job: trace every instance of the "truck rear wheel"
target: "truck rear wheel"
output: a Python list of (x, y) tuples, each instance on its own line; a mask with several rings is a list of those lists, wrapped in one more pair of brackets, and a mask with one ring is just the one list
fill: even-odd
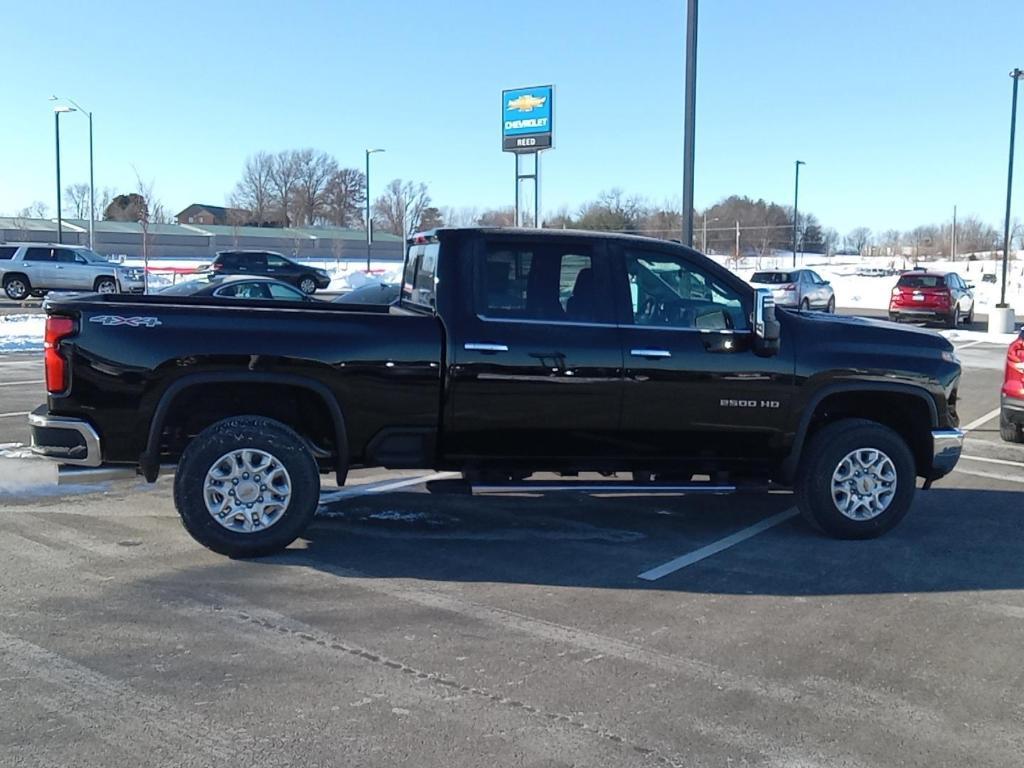
[(915, 493), (916, 475), (914, 458), (904, 439), (891, 429), (875, 422), (861, 419), (845, 419), (825, 426), (814, 435), (805, 447), (796, 488), (799, 508), (806, 520), (829, 536), (845, 539), (865, 539), (880, 536), (897, 525), (909, 511)]
[(315, 514), (319, 499), (320, 482), (317, 464), (302, 440), (291, 428), (273, 419), (254, 416), (240, 416), (222, 420), (205, 429), (187, 445), (180, 460), (174, 483), (174, 501), (185, 528), (197, 541), (213, 551), (235, 558), (259, 557), (276, 553), (284, 549), (302, 533)]

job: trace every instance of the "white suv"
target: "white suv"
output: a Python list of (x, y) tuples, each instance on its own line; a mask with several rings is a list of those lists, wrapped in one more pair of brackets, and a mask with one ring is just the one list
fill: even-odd
[(144, 269), (125, 267), (112, 263), (88, 248), (68, 245), (33, 243), (0, 243), (0, 285), (7, 297), (13, 300), (21, 300), (30, 295), (41, 295), (48, 291), (94, 291), (100, 293), (144, 293)]

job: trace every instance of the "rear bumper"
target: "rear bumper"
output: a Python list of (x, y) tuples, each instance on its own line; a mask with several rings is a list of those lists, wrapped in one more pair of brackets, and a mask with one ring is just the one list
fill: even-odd
[(36, 454), (66, 464), (87, 467), (100, 467), (101, 461), (100, 437), (90, 423), (83, 419), (56, 416), (50, 415), (45, 405), (39, 407), (29, 415), (31, 438), (30, 450)]
[(889, 312), (890, 316), (897, 317), (907, 317), (936, 319), (936, 320), (949, 318), (951, 311), (949, 308), (924, 308), (902, 307), (890, 307)]
[(961, 455), (965, 433), (961, 429), (932, 430), (933, 449), (931, 473), (928, 479), (933, 480), (946, 476), (954, 469)]

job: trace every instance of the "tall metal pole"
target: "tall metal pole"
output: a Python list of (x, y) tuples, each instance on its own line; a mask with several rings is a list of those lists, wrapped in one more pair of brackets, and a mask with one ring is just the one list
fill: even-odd
[(955, 262), (957, 249), (956, 237), (957, 235), (956, 229), (957, 223), (957, 206), (954, 204), (953, 211), (953, 216), (951, 230), (951, 261)]
[(93, 144), (93, 115), (91, 111), (87, 113), (89, 124), (89, 153), (90, 175), (90, 209), (89, 232), (89, 249), (95, 250), (94, 239), (95, 211), (94, 161)]
[(698, 10), (698, 0), (687, 0), (684, 129), (684, 152), (682, 216), (682, 243), (688, 246), (693, 247), (694, 160), (695, 148), (695, 120)]
[(798, 222), (798, 204), (799, 182), (799, 170), (801, 165), (805, 164), (803, 160), (795, 160), (795, 180), (794, 203), (793, 230), (793, 246), (792, 265), (795, 269), (797, 265)]
[(1004, 230), (1004, 249), (1002, 268), (1002, 278), (1000, 307), (1006, 307), (1006, 286), (1010, 240), (1010, 224), (1015, 135), (1015, 130), (1019, 81), (1024, 78), (1024, 70), (1016, 68), (1009, 73), (1013, 81), (1009, 147), (1008, 178)]
[(62, 224), (61, 201), (61, 184), (60, 151), (59, 118), (61, 113), (55, 110), (55, 134), (56, 156), (56, 176), (57, 198), (57, 215), (58, 237), (58, 243), (62, 243)]
[(706, 254), (707, 252), (707, 212), (706, 209), (703, 215), (702, 238), (702, 252)]
[(366, 268), (368, 274), (371, 269), (371, 214), (370, 209), (371, 205), (370, 200), (370, 150), (366, 148), (365, 155), (365, 167), (366, 207), (365, 217), (366, 235)]

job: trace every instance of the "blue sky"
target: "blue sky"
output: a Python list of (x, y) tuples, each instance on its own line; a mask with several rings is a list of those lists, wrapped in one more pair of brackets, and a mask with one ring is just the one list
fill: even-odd
[[(543, 207), (573, 206), (614, 185), (656, 201), (681, 197), (684, 0), (599, 3), (588, 0), (523, 0), (498, 4), (469, 0), (226, 2), (91, 3), (53, 1), (5, 3), (3, 102), (0, 124), (0, 213), (12, 213), (38, 199), (54, 205), (52, 93), (71, 96), (96, 114), (97, 186), (131, 190), (135, 166), (173, 212), (194, 201), (222, 204), (250, 152), (312, 146), (332, 153), (344, 164), (360, 167), (366, 145), (388, 149), (374, 158), (374, 182), (400, 177), (427, 182), (437, 205), (496, 206), (512, 203), (513, 157), (500, 152), (499, 115), (501, 88), (550, 82), (556, 84), (556, 148), (543, 157)], [(954, 206), (996, 224), (1004, 210), (1011, 67), (1024, 65), (1024, 1), (988, 0), (968, 4), (946, 0), (703, 0), (700, 18), (696, 195), (698, 208), (734, 192), (790, 204), (794, 159), (802, 158), (801, 207), (842, 232), (860, 224), (879, 230), (946, 220)], [(71, 114), (62, 118), (64, 182), (88, 180), (86, 120)], [(1015, 214), (1024, 218), (1024, 181), (1016, 184)], [(1024, 149), (1020, 151), (1018, 182), (1024, 175)]]

